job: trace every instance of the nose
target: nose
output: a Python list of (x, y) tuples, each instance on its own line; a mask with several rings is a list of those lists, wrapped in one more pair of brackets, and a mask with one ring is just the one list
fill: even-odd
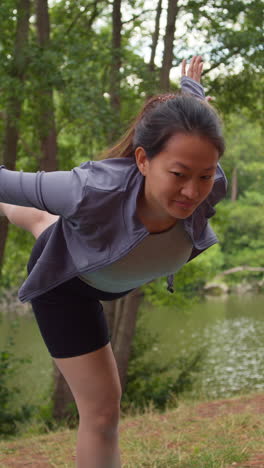
[(198, 183), (193, 180), (189, 180), (191, 181), (186, 182), (181, 189), (181, 195), (182, 195), (190, 200), (196, 201), (199, 197), (200, 190), (199, 189)]

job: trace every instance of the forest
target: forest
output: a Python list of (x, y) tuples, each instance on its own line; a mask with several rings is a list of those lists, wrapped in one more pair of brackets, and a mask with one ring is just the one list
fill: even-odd
[[(262, 157), (263, 129), (262, 125), (263, 87), (262, 5), (258, 0), (248, 2), (238, 1), (231, 2), (171, 1), (166, 5), (161, 2), (119, 1), (54, 1), (6, 0), (1, 3), (0, 66), (0, 123), (1, 161), (7, 168), (27, 171), (46, 170), (68, 170), (86, 160), (99, 158), (103, 150), (115, 142), (125, 130), (146, 98), (158, 91), (175, 90), (179, 88), (179, 66), (183, 58), (189, 59), (193, 54), (201, 54), (205, 63), (202, 81), (207, 95), (213, 96), (213, 104), (220, 112), (224, 125), (227, 149), (221, 163), (228, 177), (229, 189), (227, 198), (217, 209), (217, 214), (212, 221), (220, 240), (219, 248), (202, 260), (210, 265), (205, 267), (208, 274), (239, 266), (263, 267), (263, 187), (264, 165)], [(24, 266), (33, 240), (20, 230), (12, 229), (1, 218), (0, 262), (2, 266), (2, 287), (17, 286), (25, 274)], [(255, 273), (241, 272), (250, 280)]]
[[(39, 171), (69, 170), (85, 161), (101, 159), (104, 150), (114, 144), (127, 128), (146, 99), (154, 93), (179, 90), (180, 66), (183, 59), (189, 60), (193, 55), (200, 54), (205, 62), (202, 80), (206, 95), (212, 97), (211, 103), (220, 113), (223, 123), (227, 149), (221, 161), (228, 179), (228, 191), (226, 199), (217, 206), (216, 214), (210, 222), (220, 242), (186, 266), (176, 275), (175, 294), (166, 294), (164, 277), (141, 288), (136, 295), (113, 304), (107, 313), (113, 329), (113, 341), (122, 381), (124, 387), (131, 346), (124, 346), (133, 340), (138, 306), (143, 296), (153, 305), (161, 304), (179, 308), (201, 297), (207, 284), (219, 278), (233, 291), (248, 287), (263, 293), (264, 249), (264, 224), (263, 96), (263, 5), (261, 0), (204, 1), (200, 0), (111, 0), (2, 0), (0, 7), (0, 163), (10, 170)], [(0, 217), (0, 244), (1, 294), (6, 298), (10, 290), (14, 295), (26, 276), (26, 265), (34, 240), (30, 234), (8, 224), (6, 218)], [(126, 326), (132, 331), (128, 338), (122, 332)]]

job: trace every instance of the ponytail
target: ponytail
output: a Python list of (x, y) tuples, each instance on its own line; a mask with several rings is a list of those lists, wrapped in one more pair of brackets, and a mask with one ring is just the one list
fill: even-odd
[(98, 155), (98, 159), (118, 158), (123, 157), (134, 157), (134, 146), (133, 142), (136, 128), (141, 120), (148, 110), (154, 108), (156, 104), (174, 98), (176, 94), (168, 93), (155, 96), (149, 99), (143, 106), (140, 112), (132, 122), (129, 128), (123, 136), (119, 139), (115, 145), (107, 149)]
[(174, 94), (169, 93), (157, 95), (151, 98), (147, 101), (125, 134), (116, 144), (99, 155), (99, 159), (127, 157), (134, 157), (134, 152), (136, 148), (140, 146), (144, 148), (149, 159), (151, 159), (157, 154), (162, 151), (168, 141), (173, 135), (180, 134), (195, 134), (208, 139), (217, 149), (219, 153), (219, 157), (224, 153), (225, 145), (220, 120), (216, 112), (210, 104), (187, 94)]

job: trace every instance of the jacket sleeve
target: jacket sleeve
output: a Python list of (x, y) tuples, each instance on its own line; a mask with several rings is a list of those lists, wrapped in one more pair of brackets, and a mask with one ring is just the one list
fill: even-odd
[(75, 168), (70, 171), (63, 171), (47, 172), (41, 171), (34, 173), (7, 170), (4, 166), (0, 166), (0, 201), (11, 204), (28, 207), (34, 207), (67, 218), (71, 216), (75, 213), (79, 203), (82, 201), (84, 188), (86, 185), (89, 172), (89, 169), (85, 170), (79, 168)]
[(205, 100), (205, 95), (204, 90), (202, 85), (196, 81), (186, 76), (183, 76), (181, 79), (181, 88), (183, 92), (186, 92), (200, 99)]

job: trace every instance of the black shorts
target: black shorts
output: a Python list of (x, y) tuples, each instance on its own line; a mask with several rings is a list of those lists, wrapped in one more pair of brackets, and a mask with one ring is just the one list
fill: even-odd
[[(112, 293), (101, 291), (90, 286), (76, 276), (51, 290), (31, 300), (31, 304), (42, 336), (47, 347), (52, 357), (57, 358), (64, 358), (77, 356), (94, 351), (104, 346), (110, 341), (110, 337), (107, 324), (102, 305), (99, 301), (109, 301), (114, 300), (128, 294), (131, 290), (119, 293)], [(40, 255), (53, 228), (52, 224), (41, 234), (34, 245), (28, 265), (28, 272), (29, 274)]]

